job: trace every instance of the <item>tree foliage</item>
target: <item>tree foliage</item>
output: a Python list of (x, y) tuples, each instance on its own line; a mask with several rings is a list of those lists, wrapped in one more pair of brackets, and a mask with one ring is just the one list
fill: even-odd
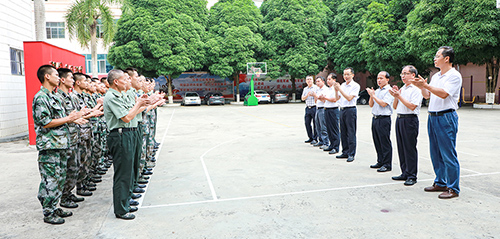
[(407, 45), (411, 53), (427, 63), (431, 67), (433, 57), (439, 46), (447, 45), (453, 47), (456, 53), (455, 64), (466, 64), (470, 62), (478, 65), (486, 64), (486, 72), (487, 92), (494, 92), (498, 78), (500, 51), (500, 11), (496, 9), (494, 0), (421, 0), (408, 15), (408, 23), (405, 35), (408, 40)]
[(129, 10), (123, 12), (122, 17), (118, 23), (119, 28), (115, 38), (115, 44), (110, 50), (108, 57), (111, 63), (115, 66), (121, 68), (132, 66), (136, 67), (141, 72), (148, 76), (165, 75), (175, 77), (185, 71), (202, 68), (205, 60), (204, 44), (206, 31), (205, 26), (207, 19), (206, 0), (187, 1), (161, 0), (128, 0)]
[(325, 46), (328, 29), (326, 25), (329, 9), (321, 0), (266, 0), (261, 7), (261, 11), (264, 17), (262, 31), (265, 41), (265, 45), (262, 53), (262, 57), (268, 64), (268, 75), (272, 77), (276, 77), (287, 73), (290, 74), (292, 83), (292, 91), (295, 91), (295, 78), (302, 78), (309, 74), (316, 74), (324, 69), (326, 65), (326, 53)]
[(247, 62), (256, 62), (256, 53), (261, 51), (263, 46), (262, 41), (262, 37), (259, 32), (262, 21), (262, 16), (252, 0), (226, 0), (217, 2), (210, 10), (208, 21), (208, 37), (206, 45), (207, 61), (209, 71), (213, 74), (223, 77), (231, 77), (236, 81), (240, 71), (245, 72)]

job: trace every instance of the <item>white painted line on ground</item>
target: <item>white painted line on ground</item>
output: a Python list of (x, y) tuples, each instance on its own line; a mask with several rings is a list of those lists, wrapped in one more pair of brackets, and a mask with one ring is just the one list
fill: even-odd
[[(165, 139), (172, 121), (174, 113), (175, 113), (175, 109), (174, 109), (169, 120), (167, 127), (163, 136), (162, 135), (162, 140), (158, 149), (156, 153), (156, 154), (157, 159), (159, 155), (164, 144)], [(146, 191), (142, 194), (144, 196), (135, 200), (139, 202), (138, 208), (141, 208), (141, 206), (147, 192), (148, 185), (147, 183), (145, 188), (142, 188)], [(152, 177), (152, 175), (150, 175), (150, 177), (149, 181), (151, 181)], [(154, 171), (154, 167), (153, 170), (151, 171)]]
[(475, 173), (476, 174), (481, 174), (483, 173), (472, 170), (461, 167), (459, 168), (462, 170), (463, 170)]
[(204, 161), (204, 156), (211, 151), (216, 148), (224, 144), (238, 140), (240, 138), (238, 138), (223, 142), (211, 148), (205, 152), (200, 156), (200, 160), (202, 164), (209, 186), (213, 200), (216, 201), (218, 200), (217, 197), (212, 181), (207, 169), (206, 165)]
[(471, 155), (469, 156), (479, 157), (479, 155), (474, 154), (461, 151), (457, 151), (458, 153), (462, 154)]
[[(341, 187), (325, 189), (310, 190), (294, 192), (273, 194), (254, 196), (242, 197), (222, 199), (212, 200), (208, 200), (192, 202), (177, 203), (146, 206), (142, 207), (143, 209), (154, 208), (168, 207), (188, 205), (193, 205), (198, 204), (219, 202), (244, 200), (260, 198), (264, 198), (295, 195), (304, 194), (323, 192), (345, 190), (356, 189), (374, 187), (385, 186), (389, 185), (402, 184), (402, 182), (393, 182), (387, 183), (364, 185), (345, 187)], [(494, 172), (490, 173), (484, 173), (476, 174), (461, 176), (462, 177), (472, 177), (492, 175), (496, 175), (500, 174), (500, 172)], [(424, 179), (422, 180), (417, 180), (421, 182), (432, 181), (435, 179)]]

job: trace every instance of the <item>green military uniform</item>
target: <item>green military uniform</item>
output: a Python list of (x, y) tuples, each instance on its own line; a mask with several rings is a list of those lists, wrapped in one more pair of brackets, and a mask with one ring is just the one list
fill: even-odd
[(38, 160), (38, 164), (41, 177), (41, 182), (39, 186), (38, 198), (43, 207), (44, 221), (58, 221), (61, 210), (57, 208), (57, 203), (61, 197), (66, 175), (66, 165), (68, 157), (68, 150), (70, 143), (68, 124), (65, 124), (51, 128), (42, 128), (54, 119), (62, 118), (66, 116), (66, 111), (62, 104), (61, 100), (46, 88), (42, 86), (40, 90), (34, 97), (32, 105), (34, 122), (36, 134), (36, 146), (39, 153)]
[(133, 121), (126, 123), (120, 119), (126, 116), (132, 107), (128, 102), (127, 96), (111, 88), (106, 94), (104, 100), (104, 115), (108, 128), (110, 132), (107, 140), (110, 153), (113, 158), (114, 173), (113, 182), (113, 195), (114, 213), (117, 215), (123, 215), (129, 212), (129, 201), (131, 198), (131, 190), (134, 178), (134, 161), (137, 154), (137, 148), (136, 146), (138, 137), (137, 126), (137, 121)]
[[(79, 136), (79, 132), (80, 130), (78, 125), (74, 123), (68, 124), (69, 136), (69, 143), (70, 141), (68, 152), (69, 157), (67, 163), (66, 178), (64, 186), (62, 193), (61, 201), (61, 205), (68, 205), (69, 198), (72, 194), (71, 191), (75, 188), (77, 181), (78, 174), (80, 166), (80, 156), (78, 148)], [(71, 97), (62, 90), (58, 90), (55, 95), (59, 97), (63, 107), (65, 108), (67, 114), (71, 113), (72, 111), (77, 110), (76, 104)]]
[[(142, 116), (142, 112), (136, 115), (136, 116), (131, 122), (133, 121), (138, 127), (138, 133), (139, 137), (137, 139), (135, 147), (137, 148), (136, 150), (136, 154), (134, 160), (134, 182), (130, 189), (131, 195), (133, 190), (137, 187), (139, 179), (142, 169), (140, 168), (141, 162), (143, 138)], [(126, 97), (127, 101), (127, 104), (132, 108), (135, 104), (135, 98), (141, 96), (138, 91), (133, 88), (131, 88), (126, 92), (124, 93)]]

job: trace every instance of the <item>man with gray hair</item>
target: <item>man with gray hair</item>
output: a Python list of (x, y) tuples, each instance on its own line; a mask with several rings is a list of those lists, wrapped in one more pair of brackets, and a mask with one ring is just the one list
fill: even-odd
[(135, 144), (140, 136), (137, 127), (137, 121), (132, 120), (150, 104), (147, 94), (137, 98), (135, 105), (132, 108), (128, 107), (124, 94), (128, 84), (126, 75), (120, 70), (111, 70), (108, 74), (108, 81), (111, 86), (104, 99), (104, 115), (110, 132), (107, 140), (110, 153), (113, 158), (114, 175), (113, 180), (113, 196), (114, 212), (116, 217), (122, 219), (134, 219), (135, 215), (129, 213), (137, 210), (137, 207), (130, 207), (129, 202), (131, 198), (130, 190), (133, 182), (132, 178), (134, 157), (136, 154), (137, 146)]

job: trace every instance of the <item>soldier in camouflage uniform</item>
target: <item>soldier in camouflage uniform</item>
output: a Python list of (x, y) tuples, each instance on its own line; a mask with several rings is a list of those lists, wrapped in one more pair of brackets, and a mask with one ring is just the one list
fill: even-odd
[(38, 160), (38, 164), (41, 177), (41, 182), (39, 186), (38, 198), (43, 208), (44, 222), (52, 224), (60, 224), (64, 223), (63, 217), (71, 216), (72, 212), (65, 212), (61, 209), (56, 207), (61, 197), (66, 175), (66, 164), (69, 156), (68, 149), (71, 144), (69, 134), (68, 123), (78, 122), (81, 118), (81, 114), (76, 111), (67, 113), (59, 97), (55, 96), (54, 89), (59, 85), (59, 78), (57, 70), (52, 65), (42, 65), (37, 72), (37, 76), (42, 84), (40, 91), (34, 97), (32, 106), (36, 135), (36, 145), (39, 152)]
[[(99, 117), (98, 116), (90, 118), (91, 128), (92, 126), (91, 140), (90, 149), (91, 147), (90, 166), (90, 171), (87, 176), (86, 181), (94, 183), (102, 182), (101, 176), (97, 174), (97, 167), (100, 155), (100, 149), (99, 144), (100, 146), (99, 127)], [(87, 79), (88, 86), (86, 90), (84, 90), (84, 95), (86, 104), (89, 108), (93, 108), (100, 109), (101, 105), (97, 102), (97, 98), (92, 95), (95, 91), (95, 86), (91, 80), (90, 76), (86, 75)]]
[[(69, 157), (67, 162), (66, 179), (62, 194), (60, 205), (67, 208), (75, 208), (79, 206), (72, 200), (79, 201), (83, 201), (83, 198), (79, 198), (72, 194), (72, 191), (76, 185), (81, 162), (81, 156), (79, 148), (78, 149), (80, 126), (74, 123), (69, 123), (68, 126), (70, 138), (70, 145), (68, 152)], [(66, 68), (60, 68), (58, 71), (60, 78), (60, 83), (56, 94), (60, 99), (67, 113), (77, 110), (80, 111), (77, 106), (78, 102), (69, 96), (69, 91), (73, 86), (74, 81), (72, 71)], [(83, 115), (90, 113), (88, 109), (85, 108), (81, 111)], [(83, 120), (84, 124), (88, 122), (87, 120)]]

